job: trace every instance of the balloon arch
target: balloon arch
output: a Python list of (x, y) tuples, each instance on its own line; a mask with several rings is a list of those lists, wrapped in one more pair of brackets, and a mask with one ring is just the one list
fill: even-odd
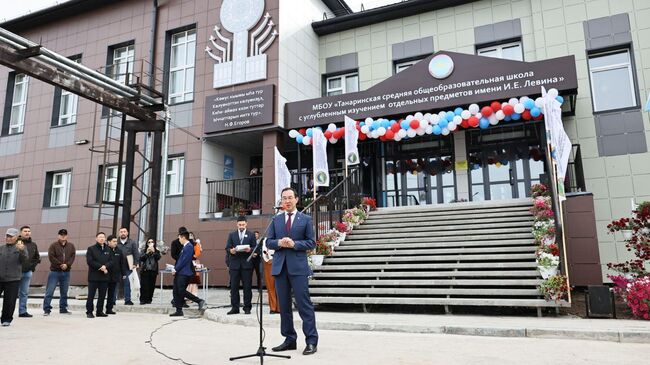
[[(359, 140), (376, 139), (383, 141), (398, 141), (425, 135), (448, 135), (453, 132), (463, 129), (478, 128), (485, 129), (492, 125), (496, 125), (502, 122), (522, 120), (541, 120), (543, 116), (543, 99), (539, 97), (535, 99), (524, 96), (520, 98), (512, 98), (505, 102), (494, 101), (481, 107), (477, 104), (472, 104), (466, 109), (458, 107), (451, 111), (441, 111), (436, 114), (419, 112), (398, 120), (390, 120), (383, 118), (374, 119), (370, 118), (356, 122), (356, 127), (359, 132)], [(313, 128), (324, 130), (317, 126), (311, 128), (293, 129), (289, 131), (289, 136), (301, 144), (310, 145), (313, 132)], [(325, 137), (333, 144), (344, 138), (345, 130), (341, 127), (337, 127), (334, 123), (330, 123), (324, 132)], [(548, 93), (562, 104), (564, 101), (556, 89), (550, 89)]]

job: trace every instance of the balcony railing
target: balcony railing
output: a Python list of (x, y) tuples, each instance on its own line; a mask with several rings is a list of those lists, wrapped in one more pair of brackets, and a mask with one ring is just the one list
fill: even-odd
[(580, 144), (573, 144), (571, 153), (564, 182), (565, 192), (585, 192), (586, 188), (584, 175), (581, 155)]
[(249, 214), (251, 210), (261, 209), (262, 193), (262, 176), (257, 176), (240, 179), (224, 180), (206, 180), (208, 191), (208, 204), (206, 213), (210, 214), (218, 212), (223, 212), (223, 216), (236, 216)]

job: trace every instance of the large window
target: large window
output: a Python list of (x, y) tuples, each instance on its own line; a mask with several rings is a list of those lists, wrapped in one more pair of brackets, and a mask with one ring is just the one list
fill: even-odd
[(14, 210), (16, 202), (16, 196), (18, 179), (14, 177), (15, 178), (6, 178), (0, 179), (1, 192), (0, 199), (0, 211), (9, 210)]
[(326, 78), (326, 96), (338, 95), (347, 93), (356, 92), (359, 90), (359, 81), (358, 72), (342, 75), (334, 76)]
[[(130, 45), (126, 46), (120, 47), (113, 49), (113, 56), (112, 60), (113, 68), (112, 70), (113, 78), (121, 83), (126, 83), (127, 79), (127, 75), (130, 77), (133, 71), (134, 55), (134, 45)], [(134, 80), (128, 80), (131, 82)]]
[(180, 195), (183, 193), (184, 164), (184, 156), (177, 156), (175, 157), (170, 157), (167, 161), (166, 189), (166, 196)]
[[(118, 176), (119, 170), (117, 165), (113, 165), (111, 166), (107, 166), (104, 170), (104, 180), (103, 199), (104, 201), (113, 202), (116, 200), (116, 196), (118, 185)], [(124, 184), (125, 168), (126, 167), (122, 166), (122, 170), (120, 188), (120, 196), (119, 200), (122, 201), (124, 194)]]
[(59, 207), (68, 206), (69, 202), (69, 198), (71, 182), (71, 171), (63, 171), (61, 172), (50, 172), (47, 180), (51, 182), (49, 187), (50, 193), (49, 207)]
[(26, 107), (29, 77), (23, 74), (16, 74), (15, 79), (12, 104), (8, 135), (22, 133), (24, 129), (24, 124)]
[(521, 42), (517, 41), (518, 42), (505, 43), (492, 46), (486, 47), (477, 48), (477, 54), (483, 56), (512, 60), (523, 61), (523, 50)]
[(194, 78), (196, 38), (196, 30), (192, 29), (173, 34), (171, 37), (171, 43), (169, 85), (169, 102), (172, 104), (193, 100)]
[[(59, 106), (59, 110), (58, 117), (56, 120), (55, 126), (62, 126), (76, 123), (76, 119), (78, 99), (77, 95), (66, 90), (61, 90)], [(80, 57), (76, 57), (71, 59), (75, 62), (80, 63), (81, 59)]]
[(632, 67), (629, 49), (611, 52), (595, 54), (589, 56), (588, 62), (594, 111), (603, 111), (633, 107), (637, 106), (637, 100)]

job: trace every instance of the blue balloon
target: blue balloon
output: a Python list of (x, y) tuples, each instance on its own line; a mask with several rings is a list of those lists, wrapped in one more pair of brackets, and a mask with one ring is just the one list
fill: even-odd
[(408, 130), (410, 126), (409, 122), (405, 120), (403, 120), (400, 124), (401, 128), (405, 130)]
[(449, 122), (447, 120), (443, 119), (441, 119), (438, 124), (438, 126), (442, 129), (446, 128), (447, 127)]
[(454, 114), (460, 116), (463, 110), (461, 107), (458, 107), (454, 109)]
[(521, 117), (521, 115), (517, 113), (513, 113), (511, 116), (511, 119), (517, 121), (515, 120), (519, 120)]
[(530, 99), (527, 99), (523, 104), (525, 108), (529, 110), (535, 107), (535, 103), (534, 100)]
[(541, 114), (541, 110), (539, 108), (535, 107), (533, 107), (530, 111), (531, 116), (535, 118), (539, 116)]
[(455, 112), (448, 111), (446, 114), (447, 121), (452, 121), (453, 119), (456, 114), (453, 113)]
[(438, 135), (440, 135), (442, 132), (442, 127), (441, 129), (440, 125), (436, 125), (434, 126), (433, 127), (433, 134)]
[(390, 122), (387, 120), (383, 120), (381, 124), (382, 127), (387, 128), (390, 126)]
[(508, 115), (502, 120), (505, 121), (511, 121), (512, 119), (510, 115)]
[(299, 134), (296, 138), (296, 142), (300, 144), (302, 144), (304, 136), (303, 138), (303, 136)]
[(365, 126), (365, 122), (361, 121), (363, 122), (360, 122), (360, 127), (361, 127)]
[(564, 100), (565, 99), (561, 96), (559, 94), (556, 98), (557, 101), (561, 104), (563, 104)]
[(480, 119), (479, 124), (479, 125), (481, 129), (485, 129), (489, 127), (490, 124), (488, 119), (484, 117)]
[(310, 128), (306, 130), (306, 135), (310, 137), (314, 136), (313, 135), (313, 131), (312, 128)]

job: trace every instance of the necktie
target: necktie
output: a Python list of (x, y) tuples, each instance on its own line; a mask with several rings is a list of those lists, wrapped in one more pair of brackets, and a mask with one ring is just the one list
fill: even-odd
[(239, 231), (240, 244), (243, 240), (243, 231)]
[(291, 215), (292, 217), (293, 213), (287, 213), (288, 219), (287, 217), (286, 226), (286, 231), (287, 235), (289, 235), (291, 230), (292, 224), (291, 219)]

